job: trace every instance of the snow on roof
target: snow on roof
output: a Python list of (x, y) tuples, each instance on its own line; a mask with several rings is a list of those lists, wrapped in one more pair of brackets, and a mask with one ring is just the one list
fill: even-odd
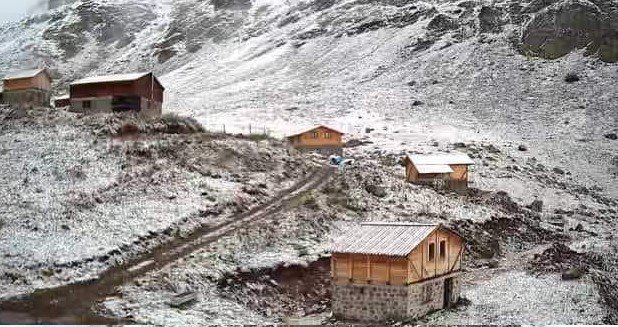
[(392, 223), (364, 223), (359, 226), (354, 227), (347, 231), (347, 233), (335, 240), (331, 250), (336, 253), (348, 253), (397, 256), (406, 256), (411, 252), (428, 236), (441, 225), (437, 224)]
[(299, 129), (292, 133), (287, 135), (286, 137), (290, 137), (295, 136), (306, 133), (318, 128), (322, 127), (333, 131), (341, 134), (345, 134), (344, 133), (338, 130), (328, 126), (324, 125), (315, 125), (311, 127), (304, 127)]
[(40, 69), (25, 70), (17, 72), (15, 72), (7, 75), (2, 79), (7, 80), (15, 79), (30, 78), (34, 77), (37, 75), (46, 70), (46, 69), (42, 68)]
[(68, 95), (61, 95), (59, 96), (53, 97), (52, 100), (59, 100), (70, 99), (70, 96)]
[(434, 154), (412, 155), (408, 156), (409, 160), (416, 166), (423, 165), (473, 165), (474, 163), (470, 157), (466, 154), (460, 153), (444, 153), (440, 154)]
[(448, 165), (415, 165), (416, 168), (419, 174), (428, 174), (447, 173), (451, 173), (453, 172), (452, 168)]
[(90, 84), (99, 83), (116, 82), (120, 82), (133, 81), (145, 76), (149, 74), (149, 72), (141, 72), (143, 73), (119, 74), (113, 75), (97, 76), (89, 77), (74, 81), (70, 85)]

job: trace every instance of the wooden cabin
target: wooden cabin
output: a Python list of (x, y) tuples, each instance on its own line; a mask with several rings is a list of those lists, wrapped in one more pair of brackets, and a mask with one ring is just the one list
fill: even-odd
[(333, 154), (337, 154), (341, 155), (343, 151), (343, 133), (335, 129), (322, 125), (321, 125), (295, 133), (286, 137), (290, 145), (295, 148), (302, 151), (313, 151), (328, 155)]
[(457, 190), (467, 189), (469, 178), (469, 166), (475, 164), (468, 155), (460, 153), (445, 153), (443, 154), (411, 155), (404, 157), (404, 162), (406, 169), (406, 180), (412, 183), (437, 186)]
[(366, 321), (381, 321), (391, 319), (417, 318), (432, 311), (448, 307), (457, 302), (459, 298), (459, 278), (464, 255), (465, 241), (462, 236), (440, 224), (380, 223), (364, 223), (347, 231), (344, 235), (336, 239), (332, 248), (331, 265), (332, 289), (332, 309), (335, 316), (345, 320)]
[(121, 112), (136, 113), (146, 116), (160, 116), (162, 112), (162, 108), (164, 88), (153, 73), (136, 73), (134, 74), (112, 75), (91, 77), (78, 80), (70, 84), (70, 99), (71, 111), (85, 113), (102, 113)]
[(44, 68), (38, 69), (23, 71), (7, 75), (3, 79), (3, 102), (10, 105), (18, 107), (48, 107), (50, 103), (52, 78), (50, 72)]

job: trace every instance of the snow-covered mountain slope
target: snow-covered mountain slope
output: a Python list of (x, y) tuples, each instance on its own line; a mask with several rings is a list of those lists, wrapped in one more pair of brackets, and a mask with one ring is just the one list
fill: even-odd
[[(44, 63), (52, 68), (57, 78), (58, 93), (65, 93), (68, 80), (98, 73), (155, 70), (166, 87), (166, 110), (194, 116), (212, 130), (247, 131), (249, 125), (283, 134), (302, 125), (320, 122), (333, 124), (355, 137), (371, 136), (377, 151), (423, 150), (422, 145), (471, 140), (490, 140), (512, 152), (521, 142), (531, 148), (527, 154), (549, 165), (567, 168), (586, 185), (600, 185), (616, 193), (616, 143), (602, 136), (618, 129), (618, 87), (618, 4), (615, 0), (487, 1), (325, 0), (159, 0), (77, 0), (41, 15), (0, 27), (0, 72)], [(564, 80), (568, 72), (577, 74), (580, 80), (570, 84)], [(365, 134), (368, 127), (376, 131)]]

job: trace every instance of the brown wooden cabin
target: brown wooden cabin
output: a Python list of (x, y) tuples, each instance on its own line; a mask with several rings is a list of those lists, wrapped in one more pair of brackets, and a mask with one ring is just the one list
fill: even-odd
[(395, 318), (399, 319), (419, 317), (431, 311), (451, 306), (459, 300), (459, 277), (464, 256), (465, 240), (458, 233), (439, 224), (388, 223), (365, 223), (348, 231), (333, 243), (331, 262), (331, 272), (333, 288), (332, 304), (334, 316), (347, 320), (378, 321)]
[(153, 73), (136, 73), (131, 74), (100, 76), (85, 78), (71, 83), (70, 88), (70, 94), (71, 110), (76, 112), (89, 113), (114, 112), (131, 112), (146, 116), (160, 116), (162, 112), (162, 108), (164, 88)]
[(322, 125), (321, 125), (290, 135), (286, 137), (290, 145), (295, 148), (302, 151), (315, 151), (324, 154), (342, 154), (343, 150), (343, 143), (342, 139), (344, 134), (338, 130)]
[(475, 164), (468, 155), (460, 153), (446, 153), (444, 154), (410, 155), (405, 157), (404, 162), (406, 169), (406, 180), (415, 184), (433, 185), (458, 190), (467, 189), (469, 180), (469, 166)]
[(5, 76), (3, 80), (3, 102), (10, 105), (21, 107), (48, 107), (50, 104), (52, 78), (50, 72), (44, 68), (18, 72)]

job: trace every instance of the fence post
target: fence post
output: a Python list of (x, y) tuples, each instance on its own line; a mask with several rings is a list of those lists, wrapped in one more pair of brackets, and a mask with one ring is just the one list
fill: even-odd
[(223, 134), (226, 134), (226, 131), (225, 124), (223, 124)]
[(253, 134), (252, 133), (252, 127), (250, 123), (249, 125), (249, 135)]

